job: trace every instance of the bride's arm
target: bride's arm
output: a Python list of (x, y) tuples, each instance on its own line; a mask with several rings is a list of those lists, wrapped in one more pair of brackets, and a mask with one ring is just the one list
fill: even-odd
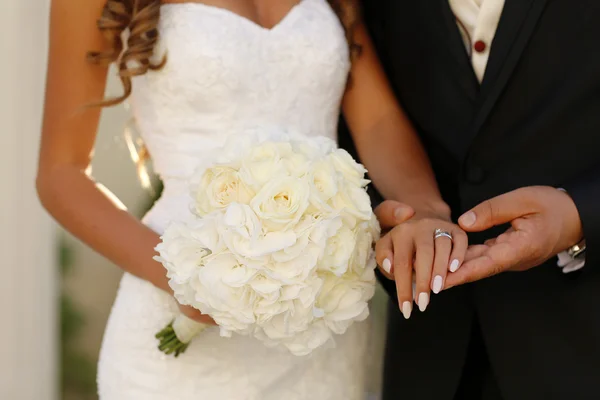
[(373, 45), (364, 26), (360, 25), (355, 33), (355, 42), (361, 46), (361, 53), (353, 62), (350, 84), (343, 101), (343, 111), (361, 160), (369, 170), (369, 175), (374, 185), (385, 199), (397, 200), (416, 208), (428, 208), (437, 213), (449, 215), (449, 209), (442, 199), (428, 158), (415, 130), (397, 101), (378, 59)]
[(102, 50), (106, 48), (105, 41), (96, 28), (96, 21), (100, 14), (105, 0), (91, 0), (76, 2), (68, 0), (53, 0), (51, 10), (49, 60), (41, 148), (37, 181), (37, 191), (44, 206), (60, 224), (94, 249), (127, 271), (170, 293), (165, 271), (161, 264), (153, 260), (154, 248), (159, 242), (159, 236), (130, 215), (118, 199), (89, 175), (89, 170), (100, 112), (100, 107), (85, 108), (86, 105), (103, 98), (106, 83), (107, 69), (86, 63), (86, 53), (90, 50)]
[[(390, 278), (395, 278), (399, 305), (406, 319), (411, 315), (413, 299), (417, 301), (421, 312), (425, 310), (429, 302), (430, 290), (437, 293), (443, 289), (448, 269), (454, 271), (463, 262), (468, 243), (467, 235), (450, 220), (450, 207), (442, 200), (430, 162), (415, 130), (395, 98), (365, 28), (359, 27), (355, 39), (362, 48), (362, 53), (354, 60), (350, 85), (343, 102), (343, 111), (361, 160), (365, 165), (375, 186), (386, 199), (399, 201), (412, 207), (415, 211), (414, 217), (395, 227), (377, 243), (377, 261)], [(453, 240), (433, 237), (438, 228), (453, 236)], [(394, 219), (380, 212), (381, 225), (389, 225)], [(416, 294), (412, 288), (413, 276), (416, 282)]]

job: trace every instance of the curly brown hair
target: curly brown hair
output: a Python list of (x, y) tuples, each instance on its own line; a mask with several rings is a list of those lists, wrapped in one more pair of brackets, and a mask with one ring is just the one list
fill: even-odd
[[(130, 96), (132, 89), (132, 78), (146, 73), (150, 70), (157, 70), (163, 67), (166, 62), (166, 56), (157, 63), (152, 61), (155, 47), (159, 37), (158, 26), (160, 15), (161, 0), (107, 0), (97, 25), (111, 47), (105, 52), (92, 51), (88, 52), (88, 59), (91, 63), (106, 66), (115, 63), (118, 68), (118, 74), (125, 90), (121, 96), (103, 101), (99, 105), (108, 106), (120, 104)], [(343, 24), (350, 49), (351, 59), (355, 58), (360, 52), (360, 47), (354, 41), (354, 33), (358, 20), (358, 7), (355, 0), (327, 0)], [(122, 37), (125, 32), (129, 33), (126, 38)]]

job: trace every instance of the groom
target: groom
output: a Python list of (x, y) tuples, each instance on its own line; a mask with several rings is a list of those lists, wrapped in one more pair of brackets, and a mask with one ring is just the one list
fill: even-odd
[[(444, 290), (433, 298), (427, 311), (405, 320), (395, 303), (390, 306), (383, 399), (458, 400), (480, 399), (491, 400), (599, 399), (600, 365), (600, 22), (600, 0), (371, 0), (363, 2), (364, 16), (399, 101), (412, 120), (429, 155), (444, 201), (450, 206), (454, 219), (469, 233), (470, 247), (464, 265), (447, 277)], [(402, 223), (402, 205), (388, 200), (377, 209), (380, 222), (388, 229)], [(395, 283), (382, 277), (382, 282), (394, 300)], [(340, 141), (352, 146), (342, 126)], [(399, 182), (411, 171), (398, 171)], [(563, 268), (556, 267), (559, 252)], [(495, 239), (510, 227), (510, 233)]]

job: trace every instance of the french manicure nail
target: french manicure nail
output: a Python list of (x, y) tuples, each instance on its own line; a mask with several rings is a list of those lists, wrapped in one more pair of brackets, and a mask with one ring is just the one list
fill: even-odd
[(389, 275), (391, 272), (391, 262), (387, 257), (382, 263), (382, 267)]
[(419, 310), (423, 313), (426, 309), (429, 303), (429, 294), (424, 292), (419, 294), (418, 302)]
[(470, 211), (461, 216), (459, 220), (461, 224), (467, 227), (469, 227), (475, 224), (476, 220), (476, 216), (474, 212)]
[(402, 312), (405, 318), (405, 319), (409, 319), (411, 315), (412, 309), (412, 303), (408, 301), (405, 301), (402, 306)]
[(460, 265), (459, 260), (456, 259), (452, 261), (449, 268), (450, 272), (455, 272), (459, 269)]
[(439, 294), (441, 292), (443, 284), (443, 280), (442, 276), (439, 276), (439, 275), (434, 278), (433, 285), (432, 289), (435, 294)]

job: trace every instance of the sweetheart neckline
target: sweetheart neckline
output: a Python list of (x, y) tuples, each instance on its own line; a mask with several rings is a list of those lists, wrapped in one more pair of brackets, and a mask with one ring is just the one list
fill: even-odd
[(300, 0), (298, 3), (291, 7), (285, 16), (281, 20), (271, 27), (266, 27), (252, 20), (226, 8), (212, 5), (200, 2), (189, 1), (181, 2), (176, 2), (162, 3), (160, 7), (173, 7), (178, 6), (190, 8), (203, 8), (210, 11), (232, 16), (237, 19), (261, 31), (269, 33), (273, 33), (285, 25), (308, 0)]

